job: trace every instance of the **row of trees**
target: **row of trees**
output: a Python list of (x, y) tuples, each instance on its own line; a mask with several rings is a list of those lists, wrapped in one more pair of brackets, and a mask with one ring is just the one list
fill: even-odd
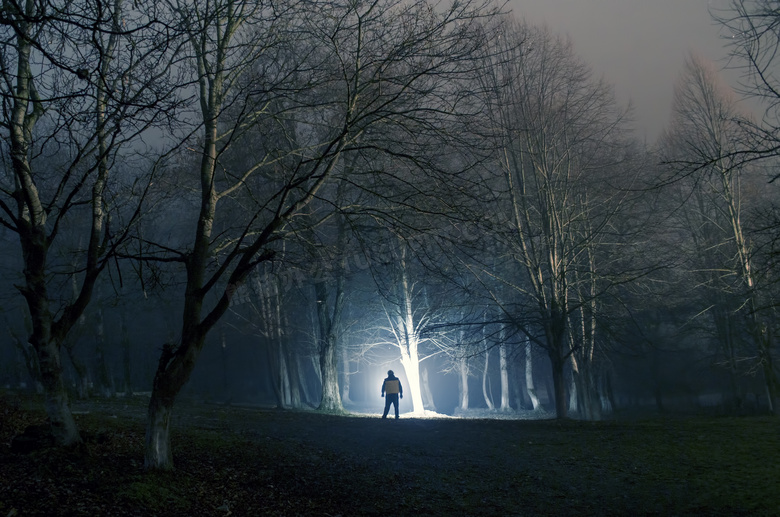
[[(680, 77), (669, 129), (655, 150), (644, 149), (631, 137), (629, 112), (615, 101), (610, 86), (594, 78), (569, 41), (544, 28), (521, 23), (486, 1), (431, 4), (425, 1), (273, 2), (230, 0), (75, 2), (8, 2), (2, 8), (3, 141), (2, 226), (16, 237), (15, 253), (3, 259), (26, 303), (30, 333), (21, 345), (42, 385), (54, 437), (62, 446), (80, 442), (63, 381), (62, 355), (75, 329), (102, 308), (89, 305), (98, 290), (111, 293), (124, 312), (175, 294), (166, 330), (148, 340), (163, 344), (152, 380), (145, 449), (146, 468), (171, 468), (170, 414), (208, 339), (227, 316), (244, 319), (268, 344), (278, 401), (292, 403), (309, 389), (299, 356), (315, 356), (321, 410), (340, 411), (349, 379), (337, 367), (350, 365), (347, 343), (358, 343), (357, 355), (392, 346), (404, 368), (415, 411), (426, 406), (424, 358), (448, 354), (452, 369), (467, 376), (470, 356), (499, 348), (502, 410), (509, 409), (508, 353), (543, 349), (551, 366), (556, 416), (566, 417), (570, 406), (585, 418), (601, 418), (614, 353), (652, 344), (660, 326), (681, 318), (689, 346), (716, 351), (732, 376), (735, 401), (740, 401), (739, 376), (760, 370), (771, 408), (779, 410), (774, 331), (773, 237), (776, 228), (765, 168), (774, 158), (774, 102), (761, 123), (743, 115), (710, 66), (692, 56)], [(722, 24), (737, 31), (733, 49), (748, 67), (750, 90), (776, 101), (764, 42), (774, 34), (755, 21), (770, 4), (735, 2)], [(531, 401), (538, 405), (529, 368), (525, 369)]]

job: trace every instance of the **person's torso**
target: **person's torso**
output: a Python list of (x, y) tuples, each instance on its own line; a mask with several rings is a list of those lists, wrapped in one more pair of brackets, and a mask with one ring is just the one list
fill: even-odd
[(397, 378), (395, 379), (385, 379), (385, 392), (388, 394), (398, 394), (400, 390), (400, 382)]

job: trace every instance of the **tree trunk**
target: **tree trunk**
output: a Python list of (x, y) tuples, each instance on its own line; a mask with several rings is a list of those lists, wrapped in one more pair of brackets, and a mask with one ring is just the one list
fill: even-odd
[(468, 410), (469, 406), (469, 394), (468, 379), (469, 375), (468, 362), (464, 356), (458, 359), (459, 386), (460, 398), (460, 410)]
[(496, 409), (492, 400), (492, 396), (489, 391), (489, 381), (488, 377), (489, 371), (489, 360), (490, 350), (486, 346), (484, 357), (484, 365), (482, 375), (482, 390), (484, 399), (489, 410)]
[(148, 409), (145, 442), (145, 458), (144, 465), (146, 469), (173, 470), (173, 462), (170, 435), (170, 419), (175, 397), (170, 395), (164, 395), (157, 390), (153, 390)]
[(422, 367), (421, 372), (421, 383), (424, 407), (427, 410), (436, 411), (436, 408), (433, 397), (430, 387), (429, 383), (428, 370), (426, 367)]
[(38, 235), (37, 230), (21, 238), (23, 251), (25, 258), (25, 285), (21, 290), (27, 302), (32, 330), (28, 340), (37, 355), (41, 383), (44, 387), (45, 405), (55, 443), (64, 446), (69, 446), (82, 442), (71, 412), (64, 380), (61, 359), (61, 345), (65, 338), (69, 322), (62, 326), (58, 332), (54, 331), (53, 317), (49, 309), (49, 301), (46, 284), (46, 252), (48, 243), (43, 235)]
[(337, 363), (335, 357), (335, 346), (331, 339), (326, 337), (324, 345), (326, 349), (320, 352), (320, 367), (322, 374), (322, 397), (318, 410), (323, 411), (343, 411), (338, 384), (338, 374)]
[(657, 409), (660, 414), (665, 412), (663, 401), (663, 396), (661, 384), (659, 376), (660, 370), (660, 361), (658, 349), (653, 346), (652, 354), (653, 392)]
[(567, 404), (564, 367), (565, 362), (556, 351), (551, 351), (548, 355), (550, 359), (552, 368), (552, 377), (553, 383), (556, 418), (561, 419), (567, 418)]
[(121, 311), (121, 341), (123, 360), (123, 371), (125, 395), (129, 397), (133, 396), (131, 358), (131, 343), (128, 331), (125, 311)]
[(284, 408), (284, 397), (282, 389), (283, 384), (280, 359), (277, 352), (277, 347), (274, 342), (270, 342), (265, 346), (269, 376), (269, 382), (276, 402), (276, 406), (279, 410)]
[(738, 411), (743, 407), (744, 396), (741, 392), (738, 380), (738, 375), (739, 369), (737, 364), (736, 349), (736, 336), (734, 335), (733, 316), (724, 306), (719, 306), (712, 312), (713, 316), (713, 320), (721, 346), (728, 366), (727, 369), (731, 393), (731, 405), (733, 409)]
[(533, 378), (533, 364), (532, 347), (530, 339), (527, 338), (525, 346), (525, 376), (526, 390), (531, 402), (533, 410), (536, 411), (540, 410), (541, 406), (537, 395)]
[(339, 347), (341, 352), (341, 380), (340, 384), (341, 388), (341, 396), (342, 404), (352, 404), (350, 396), (350, 382), (351, 378), (350, 371), (350, 362), (347, 347), (343, 345)]
[(88, 370), (85, 364), (79, 359), (74, 350), (75, 346), (73, 337), (71, 335), (64, 343), (64, 347), (72, 366), (76, 376), (76, 389), (77, 397), (83, 400), (88, 399), (90, 395)]
[(321, 369), (319, 363), (319, 354), (318, 353), (314, 354), (311, 354), (308, 358), (311, 364), (311, 368), (314, 373), (317, 383), (316, 387), (320, 390), (314, 389), (313, 405), (316, 407), (321, 400), (322, 396), (321, 390), (322, 382), (322, 374)]
[(618, 411), (618, 407), (617, 404), (612, 387), (611, 378), (609, 372), (605, 372), (603, 376), (604, 390), (609, 406), (609, 412), (613, 413)]
[(115, 392), (112, 379), (109, 372), (106, 356), (106, 345), (103, 314), (102, 310), (97, 309), (97, 325), (95, 339), (95, 363), (97, 374), (97, 387), (102, 397), (107, 398), (111, 398)]
[(576, 378), (579, 409), (581, 418), (592, 421), (598, 421), (602, 419), (601, 402), (601, 398), (596, 383), (591, 365), (584, 362), (580, 366), (578, 374)]
[(144, 465), (145, 469), (164, 470), (173, 470), (173, 462), (170, 444), (170, 417), (176, 397), (189, 378), (194, 368), (197, 356), (203, 348), (205, 338), (203, 334), (195, 333), (189, 336), (188, 346), (180, 345), (176, 348), (168, 343), (164, 343), (153, 382), (152, 393), (148, 408), (145, 441), (145, 458)]
[(320, 367), (322, 382), (322, 397), (318, 409), (322, 411), (333, 411), (342, 412), (343, 408), (338, 383), (338, 367), (336, 355), (338, 332), (341, 321), (341, 313), (344, 305), (343, 274), (337, 280), (333, 301), (333, 309), (332, 314), (329, 310), (327, 286), (324, 281), (315, 282), (316, 306), (319, 325), (319, 347)]
[[(27, 300), (33, 330), (28, 340), (37, 354), (41, 382), (44, 388), (45, 406), (50, 423), (52, 435), (57, 445), (70, 446), (81, 442), (81, 438), (72, 415), (64, 382), (60, 351), (60, 342), (55, 342), (52, 333), (52, 319), (48, 307), (48, 297), (45, 289), (43, 268), (28, 267), (26, 273), (28, 286), (33, 286), (37, 289), (23, 291)], [(44, 262), (43, 256), (37, 255)]]
[(276, 345), (277, 349), (277, 356), (279, 359), (279, 378), (280, 384), (279, 388), (282, 399), (282, 408), (290, 408), (292, 404), (290, 384), (291, 384), (290, 373), (286, 356), (284, 349), (284, 346), (280, 340)]
[(422, 397), (422, 392), (419, 367), (419, 357), (415, 346), (412, 355), (402, 355), (401, 363), (404, 368), (407, 378), (407, 388), (406, 393), (407, 397), (411, 393), (413, 408), (413, 412), (419, 414), (423, 414), (425, 409)]
[(499, 347), (499, 364), (500, 372), (501, 394), (501, 400), (500, 411), (505, 412), (512, 410), (509, 399), (509, 384), (508, 365), (506, 347), (503, 341)]
[(299, 409), (303, 407), (300, 385), (299, 381), (300, 377), (298, 370), (299, 368), (299, 363), (296, 352), (290, 347), (285, 347), (287, 363), (287, 367), (289, 374), (290, 404), (292, 408)]
[(572, 368), (572, 375), (570, 383), (569, 395), (568, 400), (568, 410), (569, 414), (576, 414), (580, 411), (578, 383), (577, 382), (577, 378), (579, 374), (576, 368)]
[(53, 342), (49, 341), (39, 347), (38, 353), (41, 376), (41, 381), (44, 387), (46, 411), (50, 422), (52, 434), (56, 444), (64, 446), (70, 446), (81, 442), (81, 438), (72, 415), (67, 394), (63, 380), (59, 349)]
[(568, 351), (566, 346), (567, 324), (566, 311), (561, 308), (566, 306), (565, 292), (558, 297), (559, 303), (554, 299), (551, 303), (549, 322), (545, 325), (546, 347), (551, 364), (553, 386), (555, 401), (556, 418), (561, 419), (567, 418), (567, 406), (565, 374), (565, 366), (568, 355)]
[[(300, 354), (296, 354), (296, 359), (298, 362), (297, 372), (298, 370), (298, 382), (302, 392), (303, 402), (310, 407), (316, 407), (321, 397), (315, 397), (312, 395), (312, 391), (309, 384), (309, 378), (306, 374), (305, 370), (308, 366), (308, 360), (311, 356), (304, 358)], [(319, 372), (318, 368), (314, 368), (315, 372)]]
[[(519, 360), (516, 357), (515, 360), (509, 362), (510, 386), (511, 394), (518, 409), (527, 407), (532, 404), (526, 386), (525, 380), (521, 380), (521, 364)], [(523, 370), (522, 375), (523, 377), (525, 374)]]
[(773, 366), (773, 358), (771, 352), (771, 341), (767, 335), (760, 336), (760, 359), (764, 376), (767, 398), (769, 407), (769, 411), (775, 415), (780, 415), (780, 388), (776, 373)]
[(398, 307), (399, 311), (396, 315), (396, 329), (400, 338), (397, 344), (400, 350), (401, 363), (405, 370), (407, 378), (407, 395), (411, 392), (414, 413), (424, 414), (424, 408), (420, 378), (419, 361), (419, 354), (420, 338), (415, 319), (415, 312), (413, 308), (413, 282), (410, 281), (407, 263), (407, 244), (400, 240), (401, 245), (398, 266), (400, 274), (399, 293), (401, 302)]

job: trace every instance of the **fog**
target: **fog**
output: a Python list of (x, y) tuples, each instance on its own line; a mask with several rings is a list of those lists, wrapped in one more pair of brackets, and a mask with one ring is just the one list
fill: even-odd
[[(613, 85), (620, 99), (633, 104), (639, 133), (652, 145), (669, 120), (673, 95), (673, 86), (688, 53), (696, 53), (724, 67), (728, 64), (729, 50), (725, 45), (723, 28), (713, 22), (710, 12), (726, 8), (728, 0), (552, 0), (546, 1), (524, 0), (512, 0), (510, 7), (516, 14), (534, 22), (548, 24), (554, 29), (570, 36), (579, 54), (592, 65), (595, 74), (602, 74), (606, 81)], [(733, 84), (739, 78), (737, 73), (725, 73)]]
[[(708, 10), (722, 6), (702, 1), (513, 1), (511, 17), (492, 4), (457, 2), (449, 8), (389, 0), (369, 8), (360, 2), (328, 3), (304, 10), (297, 4), (272, 16), (251, 9), (226, 18), (181, 19), (176, 32), (159, 32), (144, 10), (128, 12), (128, 44), (75, 52), (85, 41), (96, 42), (85, 23), (57, 18), (49, 36), (22, 52), (7, 45), (8, 60), (30, 68), (30, 56), (52, 64), (5, 80), (18, 91), (39, 85), (27, 95), (4, 92), (15, 118), (3, 125), (2, 304), (6, 331), (0, 338), (0, 386), (44, 393), (57, 440), (66, 445), (80, 441), (68, 404), (70, 398), (150, 396), (146, 466), (170, 466), (169, 416), (176, 400), (298, 410), (381, 412), (380, 382), (391, 368), (405, 385), (402, 413), (600, 420), (622, 414), (672, 412), (760, 413), (779, 410), (780, 385), (772, 358), (777, 352), (777, 234), (776, 129), (743, 115), (731, 73), (720, 70), (728, 53)], [(19, 118), (31, 127), (17, 132)]]

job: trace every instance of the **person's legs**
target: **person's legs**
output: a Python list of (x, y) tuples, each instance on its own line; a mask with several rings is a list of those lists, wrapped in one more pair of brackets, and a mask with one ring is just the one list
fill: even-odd
[(390, 408), (391, 402), (391, 395), (387, 394), (389, 395), (386, 395), (384, 412), (382, 418), (386, 418)]
[(399, 395), (394, 393), (392, 402), (394, 406), (395, 414), (395, 418), (398, 419), (399, 417)]

